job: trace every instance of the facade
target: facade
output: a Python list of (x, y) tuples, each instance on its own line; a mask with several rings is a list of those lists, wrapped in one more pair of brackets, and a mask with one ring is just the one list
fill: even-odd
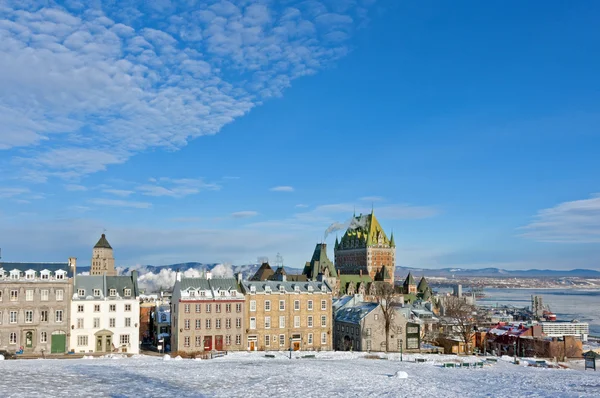
[(416, 295), (417, 293), (417, 285), (411, 273), (409, 271), (409, 273), (403, 284), (403, 293), (407, 295)]
[(335, 267), (341, 274), (358, 274), (362, 271), (363, 275), (367, 275), (374, 281), (383, 281), (393, 284), (396, 258), (396, 247), (392, 233), (389, 239), (380, 225), (373, 212), (367, 215), (354, 216), (349, 227), (340, 241), (336, 240), (334, 251)]
[(140, 299), (139, 340), (142, 344), (150, 344), (153, 342), (154, 332), (154, 319), (153, 315), (158, 304), (158, 295), (140, 295)]
[(242, 290), (246, 297), (246, 338), (243, 348), (251, 351), (264, 350), (332, 350), (332, 290), (325, 282), (309, 281), (242, 281)]
[(173, 292), (171, 303), (171, 350), (184, 352), (219, 351), (224, 350), (231, 351), (244, 349), (245, 327), (245, 299), (239, 285), (239, 280), (235, 278), (213, 278), (208, 271), (205, 277), (197, 278), (187, 278), (178, 273)]
[(574, 336), (585, 342), (588, 340), (589, 330), (589, 325), (588, 323), (573, 321), (575, 322), (565, 322), (555, 321), (553, 322), (541, 322), (542, 330), (545, 335), (549, 337), (553, 337)]
[(27, 354), (53, 354), (65, 353), (67, 349), (67, 338), (69, 331), (69, 319), (70, 311), (69, 300), (72, 290), (72, 271), (75, 265), (75, 259), (71, 258), (68, 263), (0, 263), (0, 349), (12, 352), (21, 352)]
[(116, 276), (117, 274), (115, 267), (115, 260), (113, 254), (113, 250), (106, 238), (105, 234), (102, 234), (101, 237), (93, 249), (91, 264), (90, 275), (101, 275)]
[(71, 303), (71, 332), (69, 342), (70, 351), (78, 353), (107, 353), (114, 352), (139, 353), (139, 333), (140, 311), (139, 293), (137, 281), (138, 277), (137, 271), (132, 271), (130, 276), (84, 275), (79, 275), (74, 278), (74, 286)]
[[(161, 304), (155, 307), (155, 312), (153, 316), (154, 320), (154, 343), (156, 346), (163, 345), (166, 349), (167, 344), (170, 348), (171, 328), (171, 308), (170, 304)], [(162, 345), (160, 341), (160, 340), (162, 340)]]

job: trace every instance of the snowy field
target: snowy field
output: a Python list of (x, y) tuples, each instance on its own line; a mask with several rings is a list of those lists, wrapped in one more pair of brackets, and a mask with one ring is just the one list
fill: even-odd
[[(506, 395), (513, 397), (600, 397), (600, 372), (575, 370), (537, 368), (511, 364), (507, 358), (480, 369), (462, 368), (441, 368), (442, 363), (457, 360), (451, 356), (404, 356), (405, 361), (400, 363), (398, 355), (391, 355), (389, 360), (364, 359), (364, 353), (316, 353), (316, 359), (298, 358), (308, 353), (294, 353), (294, 359), (288, 359), (288, 353), (274, 352), (275, 358), (267, 358), (260, 353), (232, 353), (225, 357), (212, 360), (165, 360), (160, 357), (139, 356), (132, 358), (107, 358), (60, 360), (12, 360), (0, 361), (0, 397), (62, 396), (75, 397), (260, 397), (323, 397), (332, 396), (355, 397), (498, 397)], [(429, 358), (427, 363), (408, 362), (416, 357)], [(407, 378), (397, 377), (398, 373), (406, 372)], [(477, 360), (472, 356), (469, 361)]]

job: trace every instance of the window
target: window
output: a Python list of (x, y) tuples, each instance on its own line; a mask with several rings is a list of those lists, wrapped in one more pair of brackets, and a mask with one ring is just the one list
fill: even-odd
[(110, 289), (109, 292), (109, 296), (114, 297), (115, 297), (117, 293), (116, 289)]
[(321, 343), (322, 345), (327, 344), (327, 334), (328, 333), (324, 332), (322, 333), (321, 334)]
[(206, 319), (206, 329), (210, 329), (211, 327), (211, 321), (210, 319)]
[(80, 329), (84, 328), (84, 319), (82, 318), (77, 318), (77, 328)]
[(60, 323), (63, 322), (63, 310), (56, 310), (55, 315), (55, 319), (56, 323)]
[(271, 304), (270, 300), (266, 300), (264, 304), (265, 304), (265, 311), (270, 311), (271, 309)]
[(226, 321), (226, 328), (229, 329), (231, 328), (231, 318), (227, 318)]
[(126, 312), (130, 312), (132, 307), (131, 308), (131, 304), (125, 304), (125, 310)]
[(26, 310), (25, 313), (25, 323), (32, 323), (33, 321), (33, 310)]
[(100, 328), (100, 318), (94, 318), (93, 321), (93, 327), (96, 328)]
[(195, 329), (201, 329), (201, 319), (196, 319), (195, 322)]
[(191, 297), (195, 297), (196, 292), (194, 291), (189, 291), (189, 296)]
[(206, 313), (210, 313), (211, 311), (211, 304), (206, 304)]
[(250, 303), (250, 310), (251, 312), (255, 312), (256, 310), (256, 302), (255, 300), (251, 300)]
[(95, 304), (94, 307), (94, 312), (100, 312), (100, 306), (99, 304)]
[(265, 346), (268, 346), (266, 347), (270, 346), (270, 337), (271, 336), (267, 335), (265, 337)]
[(9, 343), (12, 344), (17, 344), (17, 333), (13, 332), (11, 332), (9, 338)]
[(327, 316), (323, 315), (321, 317), (321, 327), (326, 327), (327, 325)]
[(131, 289), (127, 288), (128, 289), (124, 289), (124, 296), (127, 297), (131, 297), (132, 291)]
[(40, 343), (47, 343), (47, 332), (41, 332), (40, 335)]
[(185, 304), (184, 307), (184, 313), (190, 313), (190, 304)]
[(63, 301), (64, 293), (65, 292), (61, 289), (57, 289), (55, 293), (56, 297), (56, 301)]
[(109, 311), (112, 312), (116, 312), (116, 304), (110, 304), (109, 307)]
[(265, 329), (269, 329), (271, 326), (271, 320), (270, 316), (266, 316), (264, 320), (265, 324)]
[(371, 349), (371, 340), (367, 340), (366, 343), (366, 347), (367, 351), (371, 351), (372, 347)]
[(196, 304), (195, 307), (195, 312), (197, 313), (201, 313), (201, 304)]
[(241, 303), (237, 303), (236, 306), (236, 312), (239, 313), (242, 311), (242, 305)]
[(256, 329), (256, 319), (255, 317), (251, 317), (250, 320), (250, 327), (248, 328), (252, 329)]
[(130, 344), (130, 335), (128, 334), (123, 334), (125, 335), (120, 335), (120, 344), (122, 345), (126, 345)]
[(255, 294), (256, 292), (256, 287), (254, 286), (250, 286), (250, 292), (251, 294)]
[(300, 316), (294, 316), (294, 328), (300, 328)]
[(42, 271), (41, 275), (41, 279), (44, 280), (48, 280), (49, 278), (49, 274), (46, 270), (46, 272)]
[(371, 328), (367, 328), (366, 330), (366, 334), (367, 336), (371, 336)]
[(77, 308), (77, 312), (80, 313), (84, 312), (84, 305), (78, 305)]
[(215, 304), (215, 312), (220, 313), (221, 311), (221, 304)]
[(285, 335), (281, 334), (280, 336), (279, 334), (279, 340), (280, 346), (284, 346), (285, 344)]
[(49, 299), (49, 290), (45, 289), (44, 289), (40, 291), (41, 301), (48, 301)]
[(78, 296), (85, 296), (85, 290), (83, 289), (78, 289)]
[(294, 309), (295, 311), (299, 311), (300, 309), (300, 300), (295, 300), (294, 303)]
[(190, 338), (189, 336), (185, 336), (184, 339), (184, 345), (185, 347), (189, 347), (190, 345)]
[(40, 313), (40, 322), (48, 322), (48, 310), (41, 310)]
[(310, 333), (308, 335), (307, 341), (308, 339), (308, 344), (311, 345), (313, 344), (313, 335), (314, 334)]
[(231, 335), (226, 335), (226, 344), (227, 346), (231, 345)]
[(279, 319), (279, 328), (285, 328), (285, 316), (280, 316)]
[(0, 289), (0, 301), (4, 300), (3, 299), (2, 295), (2, 291)]
[(280, 300), (279, 303), (279, 309), (280, 311), (284, 311), (285, 309), (285, 302), (284, 300)]
[(63, 280), (65, 275), (65, 272), (57, 271), (56, 275), (55, 273), (55, 278), (58, 280)]
[(281, 285), (280, 284), (279, 289), (280, 293), (285, 293), (285, 286)]
[(184, 322), (184, 328), (187, 330), (191, 329), (190, 328), (190, 319), (185, 319)]
[(229, 313), (231, 312), (231, 306), (232, 308), (231, 304), (226, 304), (226, 312)]
[(116, 318), (110, 318), (109, 321), (109, 327), (113, 328), (116, 327)]
[(97, 297), (101, 296), (101, 292), (100, 289), (94, 289), (93, 291), (93, 295)]
[(312, 300), (308, 300), (307, 303), (307, 308), (309, 311), (313, 310), (313, 302)]
[(215, 322), (215, 327), (216, 329), (220, 329), (221, 327), (221, 319), (216, 319)]
[(241, 328), (241, 318), (236, 318), (236, 328), (239, 328), (237, 329)]
[(312, 328), (313, 326), (313, 316), (308, 316), (307, 319), (307, 327)]
[(195, 336), (195, 346), (198, 347), (202, 346), (202, 341), (201, 336)]
[(241, 345), (241, 335), (237, 334), (239, 335), (236, 335), (236, 345)]
[(374, 320), (378, 321), (377, 320), (379, 319), (379, 315), (377, 314), (374, 315)]
[(326, 310), (327, 308), (327, 301), (325, 300), (321, 300), (321, 310)]
[(88, 344), (88, 336), (84, 335), (85, 336), (78, 336), (77, 343), (78, 346), (87, 346)]
[(9, 320), (10, 323), (17, 323), (17, 311), (10, 311), (10, 315)]
[(125, 327), (131, 327), (131, 318), (127, 317), (129, 318), (125, 318)]
[(33, 300), (34, 291), (30, 289), (27, 290), (26, 291), (26, 301), (33, 301)]
[(10, 301), (18, 301), (18, 290), (11, 290), (10, 297)]

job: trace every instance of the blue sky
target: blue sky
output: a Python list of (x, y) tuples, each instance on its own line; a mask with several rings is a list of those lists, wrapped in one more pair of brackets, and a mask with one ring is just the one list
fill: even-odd
[(0, 1), (0, 208), (0, 244), (3, 261), (63, 261), (71, 255), (87, 266), (93, 245), (105, 228), (120, 265), (173, 263), (185, 261), (245, 263), (280, 252), (287, 266), (302, 267), (330, 224), (347, 220), (354, 212), (369, 212), (372, 206), (385, 229), (396, 236), (398, 265), (419, 267), (600, 268), (599, 104), (600, 35), (595, 18), (600, 11), (598, 2), (437, 2), (403, 2), (387, 0), (121, 2), (118, 8), (97, 2), (24, 2)]

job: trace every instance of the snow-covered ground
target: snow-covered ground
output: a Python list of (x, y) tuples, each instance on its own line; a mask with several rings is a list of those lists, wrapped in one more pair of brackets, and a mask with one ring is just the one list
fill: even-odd
[[(308, 353), (293, 353), (293, 360), (288, 359), (288, 353), (274, 352), (275, 358), (266, 358), (264, 352), (249, 353), (231, 353), (225, 357), (212, 360), (186, 360), (147, 356), (60, 360), (0, 360), (0, 395), (4, 397), (60, 396), (79, 397), (161, 397), (166, 396), (189, 397), (267, 397), (322, 397), (332, 396), (355, 397), (496, 397), (507, 395), (514, 397), (600, 397), (600, 372), (560, 369), (534, 368), (510, 363), (508, 358), (500, 359), (497, 364), (475, 369), (467, 368), (442, 368), (440, 364), (458, 360), (451, 356), (404, 355), (404, 362), (399, 362), (399, 355), (391, 355), (388, 360), (366, 359), (364, 353), (317, 353), (314, 359), (299, 357)], [(408, 362), (416, 357), (429, 358), (427, 363)], [(478, 358), (468, 357), (470, 363)]]

